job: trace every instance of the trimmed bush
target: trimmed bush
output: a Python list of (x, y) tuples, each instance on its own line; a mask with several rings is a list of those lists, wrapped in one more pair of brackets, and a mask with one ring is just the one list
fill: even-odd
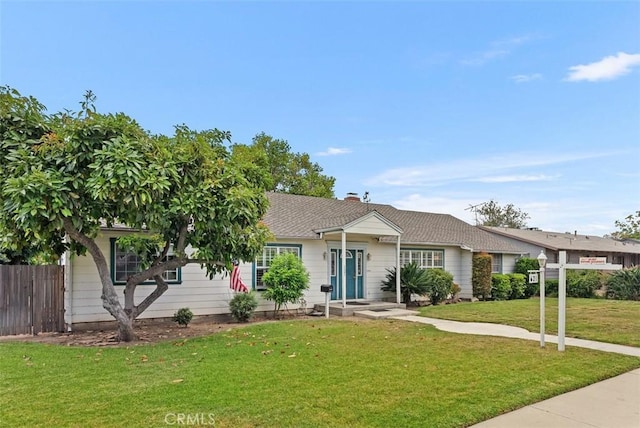
[(545, 296), (548, 297), (558, 297), (559, 281), (558, 279), (547, 279), (545, 282)]
[(178, 323), (178, 325), (182, 326), (187, 327), (188, 325), (191, 321), (193, 317), (193, 315), (192, 311), (188, 308), (181, 308), (176, 312), (175, 312), (173, 317), (172, 320)]
[(447, 299), (452, 292), (453, 288), (453, 275), (445, 270), (439, 269), (426, 269), (426, 278), (428, 289), (427, 296), (428, 294), (431, 304), (435, 305)]
[(607, 279), (607, 290), (606, 297), (610, 299), (625, 300), (631, 300), (640, 301), (640, 266), (637, 266), (613, 272)]
[(238, 293), (230, 300), (229, 306), (232, 317), (238, 322), (246, 322), (250, 320), (258, 306), (258, 300), (254, 292), (252, 291), (248, 293)]
[(529, 270), (539, 270), (539, 261), (535, 258), (521, 257), (523, 258), (518, 259), (515, 265), (514, 272), (525, 275), (525, 279), (526, 283), (523, 297), (528, 298), (533, 296), (539, 294), (539, 283), (529, 283), (528, 278)]
[(509, 275), (503, 274), (493, 274), (492, 277), (491, 293), (491, 297), (495, 300), (509, 300), (511, 293), (511, 283)]
[(526, 294), (527, 282), (528, 278), (524, 275), (520, 273), (509, 274), (511, 289), (510, 299), (519, 299), (524, 298)]
[(472, 288), (473, 296), (485, 300), (491, 294), (492, 280), (491, 272), (492, 264), (492, 260), (490, 255), (485, 253), (480, 253), (475, 255), (474, 253), (472, 265)]

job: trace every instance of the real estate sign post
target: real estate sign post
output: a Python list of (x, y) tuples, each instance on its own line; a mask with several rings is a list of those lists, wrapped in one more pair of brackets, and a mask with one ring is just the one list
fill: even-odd
[(566, 251), (559, 251), (558, 263), (550, 263), (546, 265), (547, 269), (559, 269), (558, 312), (558, 351), (565, 351), (566, 299), (566, 269), (589, 270), (621, 270), (623, 265), (617, 264), (612, 264), (606, 263), (606, 257), (582, 257), (579, 259), (580, 263), (576, 264), (567, 263), (567, 258)]

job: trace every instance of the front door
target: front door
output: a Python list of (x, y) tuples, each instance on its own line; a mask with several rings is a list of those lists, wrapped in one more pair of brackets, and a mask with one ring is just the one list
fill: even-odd
[[(363, 264), (364, 250), (347, 249), (345, 254), (346, 258), (346, 299), (359, 299), (364, 297), (363, 282)], [(333, 289), (331, 296), (332, 300), (342, 300), (342, 250), (335, 249), (331, 251), (331, 282)]]

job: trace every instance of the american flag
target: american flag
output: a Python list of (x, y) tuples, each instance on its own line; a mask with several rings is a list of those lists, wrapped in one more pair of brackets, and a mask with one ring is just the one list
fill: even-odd
[(238, 264), (234, 264), (234, 266), (231, 275), (230, 284), (230, 288), (237, 292), (243, 292), (247, 293), (249, 291), (248, 288), (241, 279), (240, 272)]

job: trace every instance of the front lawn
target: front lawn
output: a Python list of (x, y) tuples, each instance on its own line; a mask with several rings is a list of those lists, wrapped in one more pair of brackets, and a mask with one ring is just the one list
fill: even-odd
[(223, 427), (272, 427), (303, 426), (334, 427), (458, 427), (467, 426), (528, 404), (640, 367), (640, 358), (569, 347), (563, 354), (551, 349), (540, 349), (537, 342), (441, 332), (428, 325), (403, 321), (319, 320), (257, 324), (202, 338), (126, 347), (100, 348), (76, 347), (10, 342), (0, 343), (0, 426), (113, 427), (178, 425), (178, 419)]
[[(566, 309), (566, 336), (571, 337), (640, 347), (640, 302), (596, 299), (567, 298)], [(473, 302), (425, 307), (420, 309), (420, 315), (428, 317), (469, 322), (484, 322), (504, 324), (521, 327), (533, 332), (540, 332), (540, 301), (536, 298), (521, 300)], [(547, 334), (557, 334), (558, 298), (545, 298), (545, 330)]]

